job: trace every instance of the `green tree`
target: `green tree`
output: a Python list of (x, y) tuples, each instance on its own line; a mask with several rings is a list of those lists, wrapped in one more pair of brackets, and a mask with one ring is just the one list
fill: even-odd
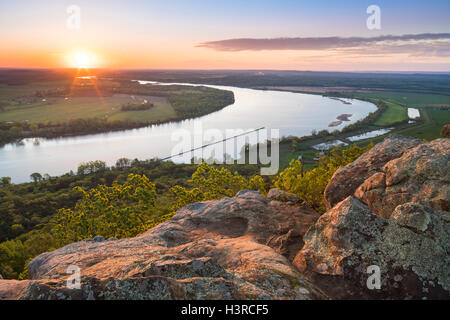
[(121, 158), (116, 161), (116, 166), (118, 169), (122, 169), (127, 168), (131, 166), (131, 160), (127, 158)]
[(249, 189), (258, 190), (265, 194), (266, 192), (266, 184), (263, 178), (257, 175), (248, 180), (236, 172), (233, 173), (224, 167), (217, 167), (203, 162), (197, 168), (188, 182), (193, 188), (191, 190), (181, 186), (173, 186), (170, 190), (174, 199), (172, 207), (174, 211), (188, 204), (200, 201), (216, 199), (220, 199), (224, 197), (232, 197), (239, 191), (243, 189)]
[(295, 194), (308, 203), (314, 208), (320, 212), (325, 212), (325, 207), (323, 199), (323, 193), (334, 172), (339, 168), (355, 160), (374, 145), (371, 142), (366, 148), (361, 148), (356, 145), (348, 147), (339, 147), (331, 150), (330, 155), (320, 157), (317, 167), (312, 170), (308, 171), (302, 176), (302, 164), (300, 160), (292, 160), (286, 169), (279, 173), (274, 182), (275, 187), (288, 192)]
[(36, 124), (30, 124), (30, 126), (29, 126), (31, 131), (34, 133), (37, 133), (39, 129), (39, 126)]
[(8, 278), (16, 278), (23, 269), (26, 259), (26, 253), (22, 241), (18, 240), (11, 240), (0, 243), (0, 273), (3, 277)]
[(298, 141), (295, 139), (293, 139), (291, 144), (292, 152), (293, 152), (297, 151), (298, 147)]
[(18, 126), (14, 126), (10, 128), (10, 132), (15, 136), (20, 136), (22, 132), (22, 127)]
[(21, 224), (14, 224), (11, 226), (11, 230), (14, 235), (18, 235), (22, 233), (23, 233), (24, 229), (23, 225)]
[(42, 175), (40, 173), (34, 172), (36, 173), (32, 173), (30, 176), (30, 178), (34, 181), (32, 182), (36, 183), (42, 180)]
[(1, 177), (0, 182), (0, 186), (3, 187), (9, 186), (11, 183), (11, 178), (9, 177)]
[(105, 171), (107, 167), (105, 162), (98, 160), (94, 161), (90, 161), (85, 163), (80, 164), (77, 171), (78, 175), (86, 175), (99, 172)]
[(84, 195), (81, 200), (76, 204), (74, 210), (65, 208), (59, 210), (52, 222), (52, 233), (55, 237), (60, 245), (96, 236), (111, 237), (121, 238), (134, 236), (148, 229), (148, 225), (153, 223), (150, 217), (156, 202), (156, 196), (155, 185), (144, 175), (140, 175), (130, 174), (124, 184), (118, 184), (116, 180), (111, 187), (104, 185), (100, 185), (96, 188), (86, 191), (79, 187), (75, 188)]

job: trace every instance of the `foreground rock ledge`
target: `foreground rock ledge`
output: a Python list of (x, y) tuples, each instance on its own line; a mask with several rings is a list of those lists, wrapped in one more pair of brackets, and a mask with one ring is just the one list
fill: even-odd
[[(318, 219), (318, 214), (307, 207), (291, 201), (281, 201), (264, 197), (254, 191), (241, 191), (233, 198), (197, 203), (180, 209), (172, 219), (135, 238), (101, 242), (85, 241), (71, 244), (49, 253), (41, 254), (28, 265), (30, 281), (12, 281), (0, 280), (0, 298), (9, 299), (316, 299), (325, 297), (315, 287), (303, 278), (290, 262), (303, 244), (302, 235)], [(69, 289), (66, 285), (68, 277), (67, 268), (72, 265), (79, 267), (81, 271), (81, 289)]]

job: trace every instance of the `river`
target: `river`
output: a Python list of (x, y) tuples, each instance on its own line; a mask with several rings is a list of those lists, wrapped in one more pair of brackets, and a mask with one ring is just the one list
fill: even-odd
[[(313, 131), (341, 129), (345, 126), (363, 118), (369, 113), (376, 110), (376, 106), (366, 101), (343, 99), (351, 104), (317, 95), (277, 91), (257, 90), (225, 86), (209, 86), (215, 88), (233, 91), (235, 96), (235, 103), (218, 111), (198, 118), (135, 129), (98, 134), (50, 139), (39, 139), (40, 143), (35, 145), (35, 139), (25, 139), (21, 145), (8, 144), (0, 149), (0, 177), (5, 176), (11, 177), (13, 183), (30, 182), (30, 173), (37, 172), (54, 176), (64, 174), (71, 170), (75, 171), (80, 163), (93, 160), (103, 160), (109, 165), (114, 165), (116, 160), (123, 157), (142, 160), (156, 157), (163, 158), (172, 155), (174, 147), (180, 142), (173, 139), (173, 132), (193, 133), (200, 125), (204, 132), (214, 128), (216, 133), (222, 132), (225, 138), (225, 131), (231, 129), (241, 129), (245, 132), (263, 127), (267, 130), (279, 128), (280, 136), (300, 136), (309, 135)], [(328, 127), (340, 114), (352, 114), (349, 121), (345, 121), (338, 126)], [(181, 162), (191, 157), (187, 155), (182, 159), (173, 158), (177, 162)], [(139, 81), (144, 84), (151, 82)], [(237, 151), (242, 146), (237, 145)], [(198, 151), (194, 156), (199, 156)]]

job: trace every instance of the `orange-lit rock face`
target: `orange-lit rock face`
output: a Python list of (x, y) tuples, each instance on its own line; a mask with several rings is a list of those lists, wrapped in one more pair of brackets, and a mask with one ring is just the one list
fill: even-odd
[(352, 163), (337, 170), (330, 181), (325, 190), (324, 199), (327, 209), (331, 209), (335, 205), (349, 196), (354, 194), (357, 188), (368, 178), (377, 172), (381, 172), (382, 167), (391, 160), (399, 157), (408, 150), (420, 144), (422, 140), (409, 138), (398, 136), (391, 136), (375, 146)]
[(450, 188), (449, 184), (450, 180), (450, 144), (449, 139), (438, 139), (428, 143), (423, 143), (405, 153), (400, 157), (389, 161), (381, 170), (370, 177), (356, 190), (355, 195), (360, 200), (368, 205), (377, 213), (388, 219), (394, 209), (399, 205), (409, 202), (417, 202), (431, 207), (437, 210), (449, 211)]

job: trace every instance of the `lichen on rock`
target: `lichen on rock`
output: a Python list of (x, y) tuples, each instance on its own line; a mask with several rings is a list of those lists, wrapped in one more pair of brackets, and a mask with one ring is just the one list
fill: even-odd
[[(438, 139), (431, 142), (418, 142), (412, 139), (395, 136), (386, 140), (348, 166), (340, 169), (332, 178), (325, 194), (328, 203), (334, 203), (338, 197), (330, 195), (330, 191), (339, 186), (348, 186), (337, 196), (349, 195), (319, 218), (304, 237), (305, 244), (294, 260), (294, 264), (306, 275), (308, 279), (335, 299), (351, 298), (408, 299), (450, 299), (450, 215), (448, 211), (450, 194), (450, 172), (448, 164), (450, 159), (450, 139)], [(367, 268), (374, 265), (381, 269), (381, 289), (370, 290), (366, 284), (368, 277)], [(354, 182), (348, 183), (352, 172), (363, 172), (365, 179), (355, 179), (361, 184), (357, 187)], [(373, 166), (377, 158), (384, 158)], [(402, 153), (398, 154), (396, 148), (401, 148)]]

